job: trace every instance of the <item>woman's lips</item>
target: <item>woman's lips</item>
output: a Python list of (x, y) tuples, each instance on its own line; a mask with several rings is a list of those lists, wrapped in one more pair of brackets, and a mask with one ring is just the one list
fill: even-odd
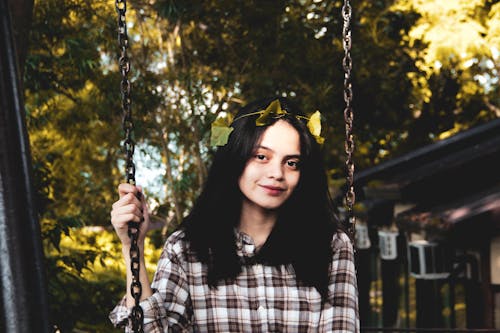
[(283, 188), (274, 186), (262, 185), (261, 186), (266, 192), (268, 194), (272, 196), (277, 196), (281, 194), (284, 190)]

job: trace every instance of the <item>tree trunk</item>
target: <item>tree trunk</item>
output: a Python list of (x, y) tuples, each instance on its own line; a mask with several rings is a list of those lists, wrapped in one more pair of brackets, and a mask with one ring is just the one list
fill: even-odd
[(168, 133), (166, 133), (160, 129), (159, 130), (161, 143), (166, 161), (165, 163), (166, 173), (167, 180), (171, 187), (172, 191), (172, 198), (174, 205), (174, 209), (176, 218), (178, 223), (182, 222), (183, 216), (183, 210), (178, 200), (177, 193), (174, 186), (174, 180), (172, 176), (172, 171), (170, 163), (171, 160), (170, 151), (168, 148), (168, 140), (167, 142)]
[[(191, 68), (189, 64), (186, 59), (186, 53), (183, 41), (182, 29), (179, 29), (179, 35), (181, 39), (181, 63), (184, 71), (188, 72), (186, 86), (186, 90), (188, 94), (187, 98), (193, 115), (193, 119), (191, 123), (191, 127), (193, 132), (194, 139), (194, 143), (192, 151), (195, 156), (194, 156), (198, 170), (197, 177), (198, 175), (198, 182), (200, 189), (203, 184), (207, 174), (207, 171), (202, 159), (199, 145), (201, 141), (201, 137), (199, 131), (200, 123), (198, 114), (196, 110), (192, 85), (191, 74)], [(180, 21), (177, 26), (181, 27)]]

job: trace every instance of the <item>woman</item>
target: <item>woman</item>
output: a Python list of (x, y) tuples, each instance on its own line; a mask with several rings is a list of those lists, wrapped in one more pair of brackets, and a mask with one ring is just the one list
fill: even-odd
[[(239, 112), (221, 142), (203, 189), (191, 212), (185, 219), (178, 230), (167, 239), (151, 287), (141, 257), (140, 280), (143, 287), (141, 305), (145, 313), (144, 332), (359, 332), (357, 290), (352, 245), (335, 218), (331, 203), (317, 135), (311, 134), (311, 119), (304, 116), (283, 97), (251, 103)], [(127, 232), (127, 221), (143, 221), (141, 225), (139, 247), (143, 246), (149, 219), (144, 201), (140, 202), (135, 195), (140, 189), (128, 184), (120, 184), (119, 189), (120, 199), (112, 206), (112, 223), (122, 243), (127, 268), (130, 242)], [(129, 308), (135, 303), (129, 291), (109, 316), (114, 324), (128, 324)], [(131, 281), (131, 273), (127, 272), (127, 286)]]

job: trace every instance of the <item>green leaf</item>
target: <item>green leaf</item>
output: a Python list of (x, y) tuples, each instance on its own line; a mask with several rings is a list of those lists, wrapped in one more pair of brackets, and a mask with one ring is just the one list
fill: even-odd
[(211, 127), (211, 133), (210, 144), (213, 146), (223, 146), (228, 143), (229, 136), (233, 130), (233, 128), (231, 127), (223, 126), (219, 126), (214, 122)]
[(228, 143), (229, 136), (233, 130), (233, 129), (230, 125), (234, 119), (230, 113), (225, 117), (221, 117), (217, 118), (212, 122), (211, 127), (211, 133), (210, 142), (211, 146), (223, 146)]

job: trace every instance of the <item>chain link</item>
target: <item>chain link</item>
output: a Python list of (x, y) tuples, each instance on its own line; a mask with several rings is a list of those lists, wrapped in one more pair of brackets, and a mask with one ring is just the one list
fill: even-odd
[[(126, 179), (129, 184), (135, 185), (135, 165), (133, 161), (133, 157), (135, 148), (135, 143), (133, 139), (133, 133), (134, 127), (132, 119), (130, 90), (131, 92), (131, 85), (128, 79), (128, 74), (130, 70), (130, 61), (127, 54), (127, 50), (129, 45), (126, 22), (126, 0), (116, 0), (115, 5), (118, 16), (118, 43), (120, 48), (119, 69), (122, 78), (120, 87), (122, 106), (122, 127), (125, 134), (125, 139), (123, 145), (125, 153), (125, 157)], [(130, 267), (132, 274), (132, 281), (130, 287), (131, 294), (134, 299), (134, 305), (131, 312), (132, 329), (134, 333), (143, 333), (143, 321), (144, 315), (141, 306), (139, 305), (142, 292), (142, 286), (139, 279), (140, 261), (140, 250), (138, 246), (139, 227), (139, 223), (130, 221), (128, 224), (128, 235), (131, 239), (130, 256)]]
[(345, 150), (347, 157), (345, 164), (346, 166), (346, 176), (347, 188), (345, 198), (347, 210), (347, 224), (349, 236), (354, 245), (355, 235), (355, 224), (356, 222), (353, 208), (355, 203), (354, 180), (354, 172), (355, 166), (352, 158), (355, 147), (353, 133), (353, 126), (354, 114), (352, 106), (353, 95), (351, 74), (352, 66), (352, 59), (350, 54), (352, 41), (351, 36), (351, 25), (352, 9), (349, 0), (345, 0), (342, 9), (343, 25), (343, 29), (342, 33), (343, 41), (344, 57), (342, 63), (344, 71), (344, 96), (345, 106), (344, 112), (345, 130)]

